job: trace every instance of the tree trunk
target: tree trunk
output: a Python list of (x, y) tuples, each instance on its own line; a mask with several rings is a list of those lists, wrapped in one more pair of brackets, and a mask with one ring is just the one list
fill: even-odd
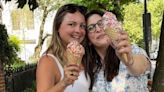
[(46, 18), (48, 14), (47, 8), (45, 8), (43, 12), (43, 19), (40, 26), (40, 31), (39, 36), (38, 43), (35, 48), (35, 51), (33, 56), (35, 57), (33, 58), (35, 61), (36, 63), (39, 59), (41, 50), (42, 50), (42, 46), (44, 42), (43, 36), (44, 30), (44, 26)]
[(2, 62), (0, 60), (0, 92), (6, 92), (5, 89), (6, 88), (5, 85), (5, 79), (3, 69)]
[(163, 18), (161, 27), (160, 42), (158, 55), (157, 60), (155, 72), (153, 78), (152, 92), (164, 92), (164, 40), (163, 42), (164, 38), (164, 15), (163, 13)]

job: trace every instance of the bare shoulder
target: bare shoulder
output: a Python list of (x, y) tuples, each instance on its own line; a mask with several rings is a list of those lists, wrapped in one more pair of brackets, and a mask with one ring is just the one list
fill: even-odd
[(48, 88), (52, 87), (60, 78), (60, 74), (58, 68), (58, 67), (54, 59), (53, 58), (53, 57), (46, 55), (45, 55), (41, 57), (38, 63), (36, 72), (36, 76), (37, 88), (38, 92), (40, 91), (38, 90), (46, 90)]
[(51, 56), (45, 55), (41, 57), (37, 65), (37, 70), (39, 68), (43, 69), (42, 68), (46, 70), (53, 70), (56, 66), (57, 68), (57, 65), (53, 58)]
[(53, 59), (53, 57), (46, 55), (45, 55), (41, 57), (38, 63), (37, 68), (36, 74), (37, 78), (39, 76), (44, 76), (48, 78), (49, 76), (49, 78), (54, 77), (52, 78), (57, 77), (58, 77), (59, 73), (60, 75), (59, 70), (57, 64), (55, 61), (55, 59)]

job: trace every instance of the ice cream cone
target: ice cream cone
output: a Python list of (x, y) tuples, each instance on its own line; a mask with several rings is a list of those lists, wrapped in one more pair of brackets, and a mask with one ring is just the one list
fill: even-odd
[[(117, 39), (119, 36), (119, 31), (122, 31), (122, 27), (120, 22), (118, 22), (115, 15), (110, 12), (106, 12), (103, 16), (104, 30), (106, 34), (107, 34), (114, 44), (115, 44)], [(122, 56), (124, 59), (126, 63), (128, 59), (127, 57), (127, 54), (125, 53), (123, 53)]]
[(81, 62), (81, 60), (82, 58), (74, 55), (72, 52), (68, 51), (67, 52), (67, 64), (78, 64), (78, 66)]
[(106, 27), (105, 32), (111, 39), (112, 40), (116, 40), (118, 36), (118, 33), (115, 31), (111, 29), (113, 28), (107, 28)]
[(83, 46), (76, 41), (74, 41), (70, 42), (67, 46), (67, 51), (66, 49), (67, 57), (67, 64), (75, 64), (80, 65), (81, 63), (82, 58), (85, 52)]
[[(120, 36), (117, 34), (120, 34), (116, 31), (112, 30), (112, 28), (107, 28), (106, 27), (105, 32), (110, 38), (113, 42), (114, 44), (115, 42), (114, 41)], [(127, 54), (125, 53), (123, 53), (122, 56), (127, 63), (128, 58), (127, 60)]]

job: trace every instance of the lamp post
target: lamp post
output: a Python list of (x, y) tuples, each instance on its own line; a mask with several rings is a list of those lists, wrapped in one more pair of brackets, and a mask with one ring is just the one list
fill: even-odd
[(152, 40), (151, 35), (151, 14), (147, 12), (147, 4), (146, 0), (144, 0), (144, 8), (143, 21), (143, 33), (145, 45), (146, 53), (147, 51), (148, 56), (150, 56), (149, 50), (151, 43), (151, 38)]

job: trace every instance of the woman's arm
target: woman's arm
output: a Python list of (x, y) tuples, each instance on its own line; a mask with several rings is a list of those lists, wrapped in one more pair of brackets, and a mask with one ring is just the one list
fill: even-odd
[(64, 69), (65, 73), (64, 71), (64, 76), (63, 80), (60, 80), (61, 76), (59, 69), (56, 63), (51, 57), (47, 56), (43, 56), (40, 60), (37, 66), (36, 76), (37, 88), (37, 92), (64, 92), (65, 88), (69, 85), (70, 85), (77, 79), (78, 75), (76, 72), (76, 76), (72, 76), (70, 73), (71, 70), (77, 70), (78, 72), (78, 67), (74, 66), (68, 66), (67, 68), (67, 65)]
[(131, 73), (135, 75), (139, 75), (144, 73), (146, 70), (150, 69), (150, 62), (146, 57), (145, 55), (141, 54), (134, 54), (136, 55), (132, 55), (132, 60), (130, 65), (130, 63), (125, 65), (127, 66), (127, 67), (130, 72)]
[(121, 33), (120, 31), (120, 35), (117, 42), (116, 46), (115, 50), (116, 49), (117, 56), (118, 56), (120, 60), (124, 63), (132, 74), (137, 75), (142, 74), (148, 69), (150, 69), (150, 63), (149, 59), (148, 59), (145, 51), (141, 48), (136, 45), (131, 45), (129, 40), (129, 36), (128, 36), (127, 32), (122, 31)]
[(54, 83), (60, 80), (60, 76), (61, 76), (58, 68), (56, 63), (55, 62), (51, 57), (47, 56), (43, 56), (38, 63), (37, 68), (36, 75), (37, 91), (38, 92), (63, 92), (65, 88), (65, 86), (63, 82)]

